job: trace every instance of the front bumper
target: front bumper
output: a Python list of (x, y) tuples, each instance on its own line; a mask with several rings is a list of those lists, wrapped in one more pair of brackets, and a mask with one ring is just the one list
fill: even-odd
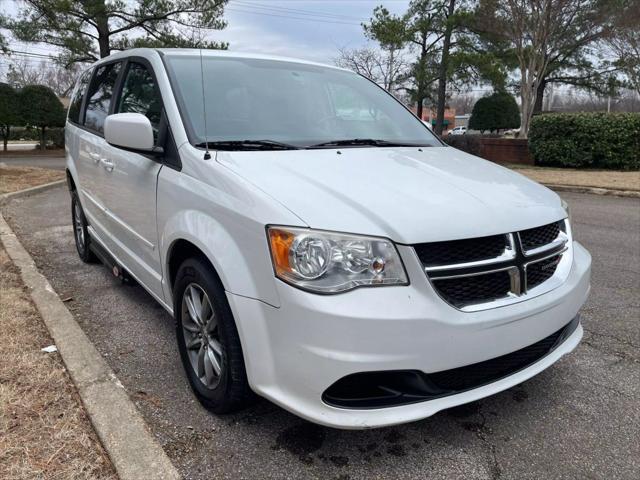
[(441, 410), (489, 396), (531, 378), (577, 346), (583, 334), (581, 325), (548, 355), (516, 373), (486, 385), (456, 394), (408, 405), (365, 409), (346, 409), (329, 405), (322, 400), (322, 393), (336, 381), (348, 375), (361, 372), (392, 370), (416, 370), (427, 373), (448, 370), (484, 361), (519, 350), (537, 342), (562, 328), (574, 318), (585, 301), (589, 291), (591, 257), (584, 248), (575, 241), (571, 272), (564, 283), (550, 292), (513, 305), (471, 313), (461, 312), (446, 304), (434, 291), (418, 265), (407, 262), (406, 267), (412, 284), (403, 287), (363, 288), (339, 295), (329, 296), (313, 295), (277, 281), (282, 307), (276, 308), (254, 299), (228, 294), (243, 345), (248, 377), (254, 391), (296, 414), (313, 422), (339, 428), (372, 428), (408, 422), (427, 417)]

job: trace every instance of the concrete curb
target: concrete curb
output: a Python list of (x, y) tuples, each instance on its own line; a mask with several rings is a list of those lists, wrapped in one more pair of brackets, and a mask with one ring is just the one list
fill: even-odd
[(38, 270), (32, 258), (23, 247), (0, 213), (0, 239), (13, 263), (20, 269), (22, 278), (54, 341), (80, 396), (91, 421), (121, 480), (160, 479), (174, 480), (181, 477), (151, 433), (122, 385), (45, 278)]
[(640, 191), (634, 190), (616, 190), (603, 188), (562, 185), (548, 184), (544, 183), (544, 185), (553, 190), (560, 191), (578, 193), (585, 193), (599, 195), (605, 195), (634, 198), (640, 198)]
[(0, 205), (4, 204), (8, 200), (27, 196), (43, 192), (53, 188), (55, 188), (66, 183), (66, 180), (62, 179), (64, 180), (60, 180), (29, 188), (21, 190), (0, 195)]

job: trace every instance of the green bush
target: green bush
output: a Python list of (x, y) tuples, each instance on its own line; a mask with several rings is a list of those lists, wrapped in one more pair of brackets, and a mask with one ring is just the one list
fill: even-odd
[(479, 99), (474, 105), (469, 122), (469, 129), (484, 131), (494, 131), (517, 128), (520, 126), (520, 115), (519, 108), (513, 96), (505, 92), (496, 92), (491, 95)]
[(48, 140), (52, 144), (53, 148), (64, 148), (65, 144), (64, 128), (51, 128), (47, 134)]
[(537, 165), (566, 167), (635, 170), (640, 169), (640, 113), (578, 113), (576, 114), (547, 114), (534, 117), (529, 131), (529, 146)]
[(47, 141), (46, 132), (47, 128), (58, 127), (64, 127), (65, 121), (65, 111), (62, 104), (53, 91), (48, 87), (41, 85), (27, 85), (20, 90), (19, 97), (20, 114), (24, 124), (38, 129), (40, 133), (40, 145), (44, 151)]

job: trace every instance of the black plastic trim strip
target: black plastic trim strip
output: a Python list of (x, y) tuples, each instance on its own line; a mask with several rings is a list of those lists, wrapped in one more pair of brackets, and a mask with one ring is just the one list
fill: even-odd
[[(580, 315), (576, 315), (566, 326), (541, 340), (519, 350), (478, 363), (439, 372), (434, 372), (429, 374), (416, 370), (407, 370), (364, 372), (349, 375), (332, 384), (322, 395), (322, 401), (330, 406), (343, 409), (356, 410), (378, 409), (408, 405), (459, 394), (486, 386), (516, 374), (541, 361), (554, 351), (574, 333), (580, 323)], [(557, 336), (553, 344), (546, 353), (532, 361), (506, 374), (468, 388), (456, 390), (444, 390), (429, 378), (439, 374), (448, 374), (456, 371), (490, 362), (494, 362), (530, 348), (555, 336)], [(409, 392), (382, 386), (377, 387), (390, 393), (387, 397), (340, 398), (332, 397), (330, 392), (339, 382), (343, 382), (351, 377), (355, 379), (359, 375), (383, 376), (392, 380), (396, 377), (405, 376), (413, 391)]]

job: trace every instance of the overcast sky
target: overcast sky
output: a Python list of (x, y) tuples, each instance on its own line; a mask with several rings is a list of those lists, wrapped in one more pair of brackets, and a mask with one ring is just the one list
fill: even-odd
[[(344, 47), (353, 48), (367, 43), (363, 33), (361, 23), (368, 20), (377, 5), (383, 4), (392, 12), (401, 13), (406, 10), (409, 0), (230, 0), (224, 14), (228, 24), (226, 29), (211, 34), (211, 38), (229, 42), (232, 50), (289, 56), (330, 63), (335, 58), (338, 48)], [(0, 10), (14, 16), (21, 2), (14, 0), (0, 0)], [(41, 45), (14, 44), (13, 48), (38, 53), (50, 52), (51, 48)]]
[(361, 23), (368, 20), (377, 5), (384, 4), (390, 11), (400, 13), (405, 11), (409, 2), (405, 0), (382, 1), (378, 0), (231, 0), (228, 5), (225, 16), (229, 24), (225, 31), (215, 33), (214, 38), (231, 42), (230, 48), (234, 50), (249, 51), (290, 56), (330, 63), (336, 55), (338, 48), (345, 47), (353, 48), (366, 43)]

